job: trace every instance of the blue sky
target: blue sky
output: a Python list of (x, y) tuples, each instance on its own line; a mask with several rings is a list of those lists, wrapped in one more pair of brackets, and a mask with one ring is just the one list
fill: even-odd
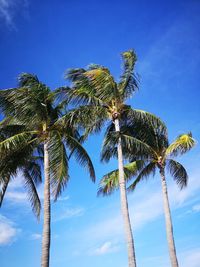
[[(199, 71), (200, 67), (200, 4), (199, 0), (165, 1), (134, 1), (128, 0), (76, 1), (0, 0), (0, 88), (9, 88), (15, 86), (17, 75), (22, 72), (36, 73), (40, 79), (53, 88), (65, 84), (63, 76), (65, 70), (72, 67), (83, 67), (90, 63), (98, 63), (109, 67), (116, 79), (120, 76), (120, 52), (134, 47), (138, 56), (137, 71), (140, 75), (140, 90), (130, 102), (132, 106), (153, 112), (162, 118), (168, 126), (170, 141), (181, 133), (191, 131), (196, 139), (200, 139)], [(115, 160), (105, 165), (99, 163), (99, 152), (103, 135), (90, 137), (86, 145), (95, 165), (98, 179), (96, 185), (90, 182), (86, 172), (76, 165), (75, 161), (71, 161), (71, 181), (59, 201), (52, 206), (52, 232), (51, 267), (77, 266), (116, 267), (127, 267), (127, 258), (120, 213), (119, 192), (108, 198), (97, 198), (96, 193), (99, 180), (105, 173), (117, 167)], [(39, 224), (32, 213), (21, 184), (20, 173), (10, 186), (0, 213), (0, 258), (2, 267), (23, 266), (32, 267), (39, 266), (41, 245), (42, 217)], [(162, 206), (160, 178), (156, 177), (139, 185), (135, 193), (129, 196), (129, 204), (134, 234), (138, 266), (149, 267), (170, 267), (169, 263)], [(172, 211), (176, 244), (181, 267), (199, 267), (200, 257), (199, 229), (200, 225), (200, 181), (199, 168), (200, 150), (198, 145), (192, 151), (180, 159), (187, 169), (190, 177), (188, 188), (180, 192), (175, 183), (168, 176), (169, 194)], [(39, 189), (42, 198), (42, 188)]]

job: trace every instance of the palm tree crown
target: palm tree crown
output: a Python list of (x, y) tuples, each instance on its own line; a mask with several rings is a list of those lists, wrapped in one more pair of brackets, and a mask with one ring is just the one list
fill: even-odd
[[(133, 239), (129, 215), (127, 199), (124, 180), (123, 159), (123, 153), (121, 145), (122, 140), (121, 133), (121, 125), (126, 121), (133, 125), (139, 121), (143, 121), (147, 123), (153, 122), (157, 125), (161, 125), (162, 123), (157, 117), (147, 112), (133, 109), (128, 105), (126, 104), (126, 100), (129, 99), (138, 88), (138, 80), (134, 70), (135, 64), (137, 59), (134, 50), (129, 50), (129, 51), (122, 53), (123, 65), (123, 72), (118, 83), (116, 82), (109, 69), (103, 66), (92, 64), (86, 69), (73, 69), (68, 71), (66, 77), (73, 82), (73, 88), (67, 93), (73, 103), (79, 106), (79, 107), (69, 114), (68, 119), (70, 118), (79, 125), (86, 128), (86, 137), (89, 133), (100, 131), (107, 120), (111, 121), (106, 131), (114, 127), (114, 132), (116, 147), (115, 152), (118, 158), (120, 185), (120, 189), (121, 207), (123, 216), (127, 242), (129, 263), (129, 267), (136, 267), (136, 263)], [(142, 144), (139, 140), (134, 139), (133, 143)], [(127, 135), (123, 137), (127, 140)]]
[(68, 167), (69, 158), (67, 154), (66, 149), (76, 157), (77, 162), (87, 168), (92, 180), (95, 181), (95, 174), (93, 165), (86, 151), (79, 141), (80, 135), (76, 128), (69, 122), (62, 120), (63, 112), (63, 108), (66, 104), (66, 98), (63, 103), (59, 103), (59, 99), (62, 94), (63, 88), (59, 88), (52, 92), (49, 87), (39, 81), (36, 75), (24, 73), (19, 76), (19, 88), (5, 90), (0, 92), (0, 106), (6, 117), (7, 125), (12, 126), (12, 121), (15, 120), (23, 127), (22, 131), (8, 138), (0, 143), (0, 150), (9, 152), (12, 151), (18, 151), (23, 148), (28, 147), (31, 145), (36, 148), (41, 149), (44, 155), (44, 224), (43, 233), (42, 254), (41, 267), (49, 267), (50, 237), (51, 230), (50, 225), (51, 214), (50, 193), (52, 193), (55, 199), (59, 196), (69, 180)]
[[(131, 162), (124, 166), (124, 170), (126, 182), (128, 182), (134, 175), (136, 178), (132, 184), (128, 188), (129, 191), (133, 191), (138, 183), (142, 180), (148, 178), (150, 174), (155, 175), (156, 169), (157, 167), (160, 173), (161, 179), (163, 197), (164, 211), (165, 216), (167, 237), (172, 267), (178, 267), (178, 263), (173, 233), (173, 229), (166, 182), (165, 173), (165, 168), (167, 168), (174, 179), (180, 187), (181, 189), (187, 185), (188, 175), (182, 164), (174, 160), (174, 157), (185, 153), (191, 149), (195, 145), (195, 141), (192, 137), (191, 133), (179, 135), (174, 142), (169, 145), (166, 129), (162, 127), (148, 127), (148, 131), (144, 126), (138, 133), (137, 127), (130, 127), (125, 125), (125, 130), (131, 139), (136, 137), (141, 139), (144, 143), (145, 140), (147, 144), (143, 143), (140, 149), (136, 150), (134, 146), (124, 143), (124, 147), (126, 147), (124, 155)], [(99, 194), (108, 195), (118, 188), (120, 183), (119, 176), (119, 171), (115, 170), (104, 176), (100, 183)], [(103, 159), (111, 156), (116, 155), (114, 148), (110, 154), (106, 151), (111, 151), (109, 146), (106, 141), (105, 143), (102, 156)], [(112, 138), (110, 143), (115, 146)]]
[[(28, 196), (30, 200), (33, 211), (38, 218), (40, 214), (41, 206), (39, 197), (36, 188), (37, 185), (42, 182), (41, 167), (41, 156), (35, 154), (33, 147), (30, 145), (16, 151), (6, 151), (1, 150), (0, 159), (0, 183), (1, 187), (0, 196), (0, 205), (1, 207), (9, 182), (14, 178), (16, 178), (17, 174), (20, 173), (23, 179), (24, 185), (28, 192)], [(18, 132), (22, 130), (22, 126), (16, 124), (4, 126), (2, 122), (0, 129), (0, 142), (4, 142), (8, 138), (12, 136)]]

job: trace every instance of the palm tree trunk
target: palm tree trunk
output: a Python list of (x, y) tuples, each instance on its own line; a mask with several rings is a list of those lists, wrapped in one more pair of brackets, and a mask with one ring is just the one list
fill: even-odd
[[(128, 251), (128, 266), (131, 267), (136, 267), (136, 261), (134, 245), (133, 237), (130, 220), (128, 206), (127, 196), (126, 191), (126, 187), (124, 175), (123, 157), (122, 150), (121, 138), (120, 136), (118, 143), (118, 148), (117, 146), (118, 154), (118, 159), (119, 179), (120, 194), (121, 202), (121, 207), (124, 223), (124, 225), (126, 236)], [(115, 126), (115, 131), (118, 132), (120, 131), (119, 119), (118, 118), (114, 120)]]
[(163, 200), (164, 208), (165, 219), (166, 225), (166, 229), (168, 244), (169, 252), (170, 256), (171, 264), (172, 267), (178, 267), (178, 262), (176, 254), (175, 241), (174, 243), (173, 229), (171, 215), (169, 203), (168, 196), (167, 186), (165, 176), (164, 168), (160, 168), (161, 181), (162, 185)]
[(42, 252), (41, 267), (49, 267), (50, 249), (50, 237), (51, 233), (50, 224), (51, 216), (50, 197), (50, 182), (49, 163), (48, 145), (48, 141), (47, 140), (44, 144), (44, 174), (45, 178), (44, 185), (44, 219), (43, 228), (42, 247)]

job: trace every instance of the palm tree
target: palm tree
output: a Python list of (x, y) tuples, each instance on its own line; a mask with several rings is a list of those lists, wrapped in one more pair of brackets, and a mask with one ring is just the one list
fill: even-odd
[(58, 101), (59, 97), (62, 93), (63, 88), (52, 91), (45, 84), (41, 83), (35, 75), (24, 73), (19, 76), (19, 88), (4, 90), (0, 92), (0, 106), (8, 121), (8, 124), (12, 126), (12, 119), (10, 124), (9, 121), (11, 117), (18, 121), (24, 126), (23, 130), (1, 142), (0, 143), (0, 150), (9, 152), (11, 150), (17, 151), (19, 147), (24, 148), (31, 145), (41, 150), (41, 145), (44, 156), (44, 219), (43, 230), (41, 267), (49, 267), (50, 253), (50, 238), (51, 230), (50, 226), (51, 218), (51, 208), (50, 197), (51, 191), (56, 201), (69, 180), (68, 167), (68, 157), (66, 149), (76, 157), (77, 162), (88, 169), (91, 179), (95, 181), (95, 172), (91, 161), (86, 151), (78, 140), (80, 137), (78, 131), (69, 123), (63, 123), (62, 116), (63, 104)]
[[(42, 182), (41, 168), (40, 159), (41, 157), (35, 155), (31, 145), (18, 150), (11, 153), (4, 153), (7, 151), (1, 151), (0, 158), (0, 183), (1, 187), (0, 194), (0, 208), (1, 206), (10, 180), (14, 179), (19, 172), (21, 173), (23, 179), (24, 185), (27, 190), (28, 195), (33, 211), (39, 219), (41, 207), (40, 200), (37, 191), (36, 186)], [(18, 125), (6, 126), (1, 125), (0, 130), (0, 142), (4, 141), (15, 133), (21, 131), (22, 127)]]
[[(124, 166), (127, 181), (132, 177), (137, 175), (137, 177), (134, 181), (128, 188), (129, 191), (133, 191), (138, 183), (142, 180), (148, 178), (150, 174), (155, 175), (156, 170), (158, 167), (160, 173), (162, 188), (163, 200), (168, 244), (171, 263), (171, 267), (178, 267), (178, 263), (173, 233), (173, 229), (170, 208), (169, 204), (165, 172), (166, 167), (181, 189), (187, 186), (188, 175), (182, 164), (174, 160), (173, 157), (184, 154), (194, 146), (195, 142), (191, 133), (179, 135), (174, 142), (169, 145), (167, 135), (159, 128), (148, 131), (148, 137), (140, 133), (143, 142), (146, 138), (146, 146), (145, 153), (139, 150), (136, 155), (134, 148), (130, 149), (126, 149), (126, 158), (129, 158), (130, 163)], [(100, 183), (99, 194), (107, 195), (110, 194), (119, 187), (119, 171), (116, 170), (104, 176)], [(132, 128), (132, 133), (134, 137), (138, 133)], [(145, 128), (141, 131), (145, 132)], [(110, 148), (103, 148), (106, 150)], [(131, 130), (127, 128), (126, 130)]]
[[(114, 78), (110, 73), (109, 69), (103, 66), (92, 64), (86, 69), (72, 69), (67, 72), (66, 77), (73, 82), (73, 88), (68, 92), (73, 104), (79, 105), (80, 106), (70, 113), (71, 119), (86, 128), (86, 135), (92, 132), (99, 132), (107, 120), (111, 122), (108, 129), (114, 125), (117, 145), (116, 153), (118, 158), (119, 178), (120, 189), (121, 209), (123, 217), (128, 250), (128, 261), (129, 267), (136, 267), (136, 261), (133, 237), (129, 215), (126, 191), (124, 175), (123, 161), (122, 140), (120, 133), (120, 124), (125, 120), (129, 120), (129, 122), (133, 124), (137, 121), (156, 121), (157, 124), (161, 124), (160, 120), (153, 115), (144, 111), (132, 109), (129, 105), (125, 104), (126, 100), (138, 89), (138, 81), (134, 72), (134, 68), (136, 61), (136, 56), (135, 51), (132, 50), (122, 53), (123, 63), (123, 72), (118, 83), (114, 79)], [(135, 138), (134, 143), (137, 147), (141, 146), (141, 142)], [(124, 138), (128, 138), (125, 135)]]

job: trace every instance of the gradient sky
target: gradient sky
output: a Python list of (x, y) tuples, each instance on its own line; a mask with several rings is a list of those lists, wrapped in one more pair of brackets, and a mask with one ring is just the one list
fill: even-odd
[[(168, 125), (170, 142), (180, 133), (191, 131), (196, 139), (200, 141), (200, 96), (199, 89), (200, 79), (199, 75), (200, 65), (200, 0), (190, 0), (147, 1), (122, 0), (83, 1), (61, 0), (56, 1), (20, 0), (0, 0), (0, 88), (16, 87), (17, 75), (22, 72), (29, 72), (37, 74), (39, 79), (53, 88), (67, 84), (63, 78), (65, 70), (72, 67), (83, 67), (90, 63), (97, 63), (108, 66), (117, 80), (121, 71), (120, 53), (133, 47), (138, 55), (137, 70), (140, 76), (140, 90), (130, 102), (132, 106), (153, 112), (162, 118)], [(119, 192), (108, 198), (96, 198), (99, 179), (107, 172), (116, 168), (117, 164), (114, 160), (108, 164), (99, 164), (99, 153), (102, 140), (101, 136), (91, 136), (86, 145), (95, 165), (98, 179), (96, 184), (90, 183), (87, 173), (72, 160), (71, 165), (71, 181), (59, 201), (52, 204), (52, 230), (51, 267), (86, 267), (90, 266), (101, 267), (127, 267), (127, 256), (120, 213)], [(38, 223), (32, 213), (26, 195), (22, 190), (20, 174), (9, 187), (4, 204), (0, 211), (0, 267), (34, 267), (40, 265), (42, 218)], [(129, 195), (129, 203), (139, 267), (170, 267), (166, 239), (159, 176), (139, 185), (135, 193)], [(181, 267), (200, 267), (200, 180), (199, 169), (200, 149), (198, 144), (191, 152), (179, 159), (187, 169), (190, 177), (188, 188), (180, 191), (168, 175), (169, 194), (172, 211), (177, 251)], [(42, 199), (42, 188), (39, 189)]]

